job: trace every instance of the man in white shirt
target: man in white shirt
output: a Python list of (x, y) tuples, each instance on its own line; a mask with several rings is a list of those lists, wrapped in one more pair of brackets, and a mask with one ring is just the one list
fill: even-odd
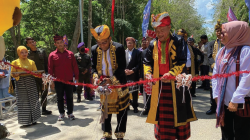
[[(204, 55), (204, 59), (203, 63), (200, 68), (201, 70), (201, 76), (204, 76), (209, 74), (209, 68), (208, 57), (207, 52), (208, 54), (208, 48), (207, 43), (208, 45), (208, 39), (207, 35), (203, 35), (200, 37), (202, 44), (203, 42), (203, 46), (201, 47), (201, 51), (202, 51)], [(203, 84), (198, 88), (201, 88), (205, 90), (210, 90), (210, 80), (205, 80), (201, 83)]]

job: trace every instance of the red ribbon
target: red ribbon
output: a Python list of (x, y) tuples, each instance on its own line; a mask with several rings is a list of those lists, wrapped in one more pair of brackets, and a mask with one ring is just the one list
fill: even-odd
[[(209, 80), (213, 79), (222, 78), (227, 78), (233, 76), (238, 76), (242, 74), (249, 74), (250, 72), (250, 71), (237, 71), (239, 72), (234, 72), (226, 74), (216, 74), (212, 76), (198, 76), (192, 77), (192, 81), (196, 81), (201, 80), (203, 81), (207, 79)], [(155, 82), (160, 81), (162, 77), (158, 78), (154, 78), (150, 80), (143, 80), (135, 82), (129, 83), (122, 85), (117, 85), (109, 86), (110, 89), (122, 88), (125, 87), (134, 86), (138, 84), (140, 85), (143, 84), (148, 84), (150, 82)], [(94, 89), (95, 89), (99, 86), (95, 86), (91, 84), (77, 83), (65, 81), (58, 79), (54, 79), (54, 81), (61, 82), (65, 84), (71, 85), (75, 85), (88, 87)], [(4, 63), (5, 65), (9, 65), (15, 68), (16, 69), (20, 69), (24, 71), (28, 74), (30, 74), (36, 77), (41, 78), (42, 78), (42, 74), (37, 74), (24, 68), (22, 68), (9, 64), (11, 63), (5, 62)], [(166, 76), (165, 79), (172, 80), (176, 80), (176, 77), (174, 76)], [(0, 62), (4, 62), (2, 61), (0, 60)], [(104, 78), (106, 77), (102, 77), (102, 79)]]
[(113, 36), (114, 34), (114, 16), (115, 4), (115, 0), (112, 0), (112, 7), (111, 20), (111, 25), (113, 32)]

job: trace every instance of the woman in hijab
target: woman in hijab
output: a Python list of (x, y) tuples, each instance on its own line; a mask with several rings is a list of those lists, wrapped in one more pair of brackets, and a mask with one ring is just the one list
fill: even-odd
[[(17, 100), (18, 116), (18, 123), (25, 126), (28, 126), (32, 124), (36, 124), (37, 120), (41, 117), (40, 107), (38, 93), (35, 80), (33, 76), (29, 74), (12, 74), (12, 75), (16, 80), (15, 86), (16, 85), (15, 91)], [(17, 53), (19, 57), (19, 58), (13, 61), (12, 65), (22, 68), (24, 68), (30, 71), (37, 71), (36, 67), (35, 62), (27, 58), (28, 54), (28, 52), (27, 48), (23, 46), (19, 46), (17, 49)], [(23, 72), (23, 70), (12, 67), (11, 72)]]
[[(217, 103), (217, 115), (216, 113), (217, 120), (216, 127), (221, 127), (222, 135), (222, 140), (250, 140), (250, 114), (243, 115), (238, 112), (243, 111), (244, 104), (249, 106), (249, 102), (247, 101), (250, 96), (250, 73), (245, 73), (238, 76), (240, 77), (232, 76), (225, 78), (218, 78), (212, 80), (213, 90), (213, 96)], [(216, 57), (216, 63), (214, 69), (213, 74), (223, 74), (235, 72), (236, 70), (243, 71), (250, 71), (250, 29), (247, 22), (239, 21), (231, 21), (233, 22), (226, 23), (222, 25), (221, 40), (225, 47), (221, 48)], [(246, 112), (246, 105), (244, 109)], [(237, 64), (235, 63), (240, 62)]]

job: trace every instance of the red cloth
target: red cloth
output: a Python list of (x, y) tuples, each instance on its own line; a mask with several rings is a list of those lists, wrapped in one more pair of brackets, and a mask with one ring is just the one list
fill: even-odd
[(171, 20), (169, 16), (168, 16), (164, 18), (160, 21), (162, 22), (158, 27), (170, 26), (169, 25), (171, 24)]
[(75, 75), (75, 78), (78, 79), (79, 77), (79, 71), (77, 63), (75, 58), (73, 52), (70, 51), (65, 49), (63, 53), (62, 53), (57, 50), (54, 51), (50, 53), (48, 61), (48, 73), (54, 77), (55, 77), (61, 80), (68, 81), (73, 80), (73, 75)]
[(168, 54), (169, 45), (170, 37), (168, 40), (167, 38), (165, 52), (163, 53), (166, 53), (166, 64), (161, 64), (161, 58), (162, 54), (161, 49), (161, 43), (158, 39), (158, 55), (159, 69), (159, 74), (161, 75), (165, 75), (163, 74), (168, 73), (170, 68), (169, 67), (169, 52)]
[(89, 48), (85, 48), (85, 49), (84, 53), (88, 53), (89, 52)]
[(185, 125), (177, 127), (174, 127), (174, 114), (173, 103), (172, 92), (171, 83), (162, 83), (162, 89), (158, 107), (158, 123), (159, 124), (155, 125), (155, 131), (154, 129), (155, 134), (155, 138), (158, 140), (174, 140), (176, 139), (181, 140), (185, 140), (189, 138), (190, 136), (190, 124), (189, 122)]
[(155, 32), (151, 30), (147, 30), (147, 36), (152, 38), (156, 38), (156, 33)]

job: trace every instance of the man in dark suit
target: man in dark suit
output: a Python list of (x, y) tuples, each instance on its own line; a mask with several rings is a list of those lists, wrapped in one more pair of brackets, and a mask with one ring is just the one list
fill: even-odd
[[(216, 56), (218, 52), (223, 46), (223, 44), (221, 42), (221, 36), (222, 24), (220, 24), (220, 20), (218, 20), (216, 25), (215, 26), (215, 30), (217, 38), (217, 39), (208, 43), (208, 62), (210, 67), (210, 71), (209, 74), (212, 75), (213, 71), (213, 70), (215, 63)], [(211, 115), (215, 113), (216, 113), (217, 104), (216, 103), (214, 99), (213, 98), (212, 88), (210, 88), (210, 104), (211, 104), (210, 108), (206, 113), (207, 115)]]
[[(127, 49), (125, 50), (126, 56), (126, 66), (125, 73), (127, 77), (127, 81), (130, 82), (139, 81), (139, 73), (141, 61), (141, 52), (135, 48), (135, 39), (133, 37), (129, 37), (127, 38), (126, 39)], [(133, 100), (132, 105), (134, 109), (134, 113), (138, 113), (138, 86), (136, 89), (136, 87), (134, 88), (129, 88), (131, 89), (130, 92), (132, 92)]]

